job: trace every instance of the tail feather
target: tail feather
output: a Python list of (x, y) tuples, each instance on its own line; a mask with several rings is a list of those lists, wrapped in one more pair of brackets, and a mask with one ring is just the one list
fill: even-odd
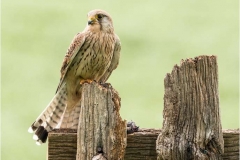
[(38, 126), (37, 132), (36, 130), (35, 134), (37, 137), (38, 138), (37, 141), (42, 141), (40, 142), (45, 143), (47, 138), (48, 134), (47, 130), (42, 126), (40, 126), (39, 128)]
[(63, 118), (63, 120), (61, 124), (61, 128), (66, 128), (77, 129), (79, 118), (80, 111), (81, 109), (81, 104), (80, 106), (81, 101), (80, 101), (75, 105), (76, 106), (70, 109), (66, 107)]
[(73, 116), (73, 128), (76, 129), (77, 129), (78, 125), (79, 119), (81, 108), (80, 104), (78, 107), (77, 106)]
[(66, 99), (67, 95), (66, 90), (66, 85), (63, 85), (58, 91), (51, 101), (47, 106), (45, 109), (39, 116), (36, 120), (31, 126), (28, 131), (30, 132), (34, 132), (35, 130), (35, 135), (34, 135), (37, 140), (39, 144), (46, 142), (47, 136), (48, 136), (48, 132), (52, 130), (59, 124), (63, 113), (65, 108), (66, 108)]

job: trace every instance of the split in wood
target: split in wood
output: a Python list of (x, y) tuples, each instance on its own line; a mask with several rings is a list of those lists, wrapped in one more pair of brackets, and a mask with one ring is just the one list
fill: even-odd
[[(139, 129), (139, 131), (132, 134), (127, 134), (127, 146), (125, 152), (124, 160), (141, 160), (145, 159), (150, 160), (157, 160), (156, 145), (156, 141), (158, 136), (161, 132), (161, 130), (155, 129)], [(48, 160), (76, 160), (77, 144), (77, 130), (73, 130), (69, 129), (70, 130), (55, 130), (49, 133), (48, 148)], [(239, 160), (239, 138), (240, 132), (239, 128), (234, 130), (223, 130), (224, 146), (224, 152), (221, 157), (225, 160)]]

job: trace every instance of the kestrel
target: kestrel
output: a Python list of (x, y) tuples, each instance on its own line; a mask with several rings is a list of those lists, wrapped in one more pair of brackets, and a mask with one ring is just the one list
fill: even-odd
[(108, 13), (102, 10), (97, 9), (89, 12), (87, 16), (88, 20), (86, 28), (75, 36), (64, 58), (61, 70), (61, 78), (55, 95), (51, 101), (29, 129), (29, 132), (35, 132), (33, 137), (37, 142), (39, 144), (46, 142), (48, 132), (60, 125), (63, 128), (70, 128), (76, 125), (75, 121), (78, 121), (78, 115), (74, 115), (75, 111), (75, 104), (79, 101), (81, 93), (78, 92), (84, 81), (89, 81), (106, 82), (113, 70), (117, 68), (119, 61), (121, 46), (119, 37), (114, 33), (114, 29), (112, 19)]

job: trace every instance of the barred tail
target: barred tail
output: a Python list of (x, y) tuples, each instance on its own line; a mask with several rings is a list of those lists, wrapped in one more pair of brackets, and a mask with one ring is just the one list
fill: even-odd
[(81, 107), (80, 102), (81, 104), (81, 99), (75, 106), (70, 109), (67, 106), (65, 109), (64, 115), (62, 120), (61, 127), (62, 128), (66, 128), (77, 129), (78, 125), (79, 118)]
[(48, 132), (52, 130), (60, 123), (62, 116), (63, 113), (66, 106), (66, 100), (67, 94), (66, 89), (66, 85), (62, 85), (62, 86), (55, 95), (51, 101), (47, 106), (45, 109), (39, 116), (36, 120), (31, 126), (28, 131), (31, 133), (35, 132), (34, 136), (33, 137), (34, 140), (37, 140), (37, 144), (45, 143), (48, 135)]

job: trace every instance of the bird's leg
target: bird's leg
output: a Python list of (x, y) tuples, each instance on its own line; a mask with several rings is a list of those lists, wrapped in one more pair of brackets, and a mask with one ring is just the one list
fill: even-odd
[(89, 79), (81, 79), (80, 82), (81, 85), (85, 83), (88, 83), (89, 84), (93, 82), (93, 80)]

